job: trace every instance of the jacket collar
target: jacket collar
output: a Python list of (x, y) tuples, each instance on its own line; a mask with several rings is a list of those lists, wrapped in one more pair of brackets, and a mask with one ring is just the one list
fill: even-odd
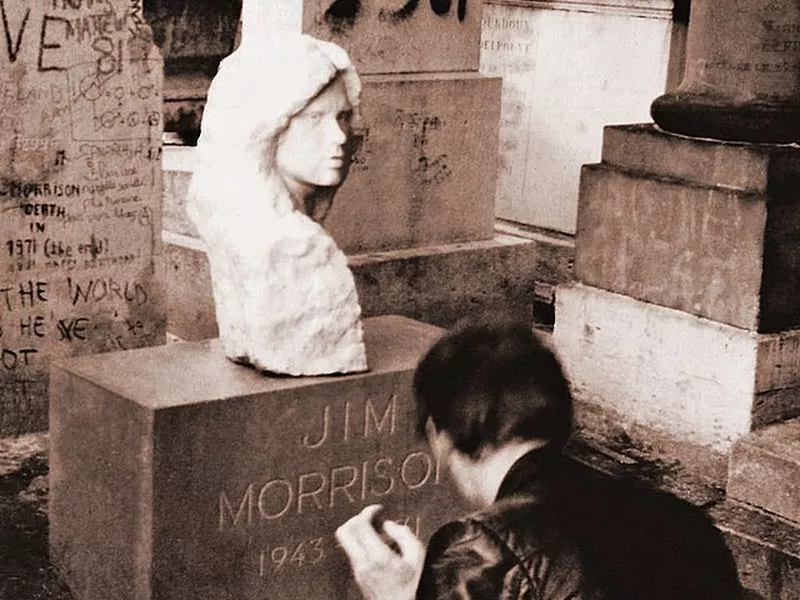
[(560, 450), (548, 446), (544, 446), (530, 451), (519, 458), (511, 467), (504, 478), (499, 488), (496, 500), (520, 493), (529, 493), (545, 489), (555, 466), (562, 454)]

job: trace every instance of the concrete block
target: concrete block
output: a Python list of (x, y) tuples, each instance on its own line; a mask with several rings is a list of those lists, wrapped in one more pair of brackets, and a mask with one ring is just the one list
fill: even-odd
[[(499, 233), (492, 240), (459, 244), (449, 244), (422, 248), (352, 255), (348, 258), (355, 278), (363, 313), (366, 317), (389, 314), (398, 314), (443, 326), (451, 325), (468, 314), (487, 312), (504, 312), (531, 319), (535, 279), (552, 280), (553, 254), (542, 250), (541, 241)], [(202, 243), (196, 238), (164, 232), (168, 276), (167, 297), (168, 331), (185, 340), (199, 340), (215, 337), (218, 333), (207, 258)]]
[(437, 527), (465, 511), (425, 442), (415, 436), (415, 410), (409, 385), (416, 362), (442, 330), (397, 316), (366, 321), (365, 336), (371, 372), (350, 376), (306, 378), (269, 377), (226, 359), (217, 341), (189, 343), (75, 359), (54, 365), (50, 433), (50, 554), (78, 600), (162, 600), (360, 598), (352, 583), (345, 557), (332, 536), (337, 526), (369, 503), (384, 503), (388, 518), (404, 521), (425, 540)]
[(409, 73), (447, 71), (477, 71), (479, 66), (480, 30), (482, 7), (482, 0), (370, 2), (349, 2), (338, 0), (271, 0), (267, 2), (245, 2), (242, 17), (242, 36), (247, 36), (250, 25), (258, 32), (257, 23), (267, 29), (308, 33), (318, 38), (332, 41), (347, 49), (359, 72), (364, 74)]
[(47, 408), (49, 363), (51, 359), (163, 344), (166, 340), (166, 306), (163, 263), (161, 255), (146, 258), (108, 261), (81, 257), (57, 261), (75, 266), (30, 272), (6, 278), (0, 293), (0, 437), (47, 429)]
[[(796, 352), (789, 357), (785, 379), (780, 380), (773, 376), (784, 368), (780, 352), (769, 351), (780, 345), (780, 336), (761, 335), (582, 284), (559, 286), (556, 301), (555, 343), (579, 400), (617, 411), (633, 424), (639, 423), (665, 432), (676, 438), (726, 452), (734, 442), (750, 432), (762, 411), (772, 411), (770, 418), (776, 419), (798, 410), (799, 394), (791, 401), (776, 408), (768, 394), (780, 389), (790, 392), (797, 389)], [(800, 333), (793, 331), (791, 343), (782, 345), (789, 352)], [(764, 394), (757, 400), (757, 391)]]
[(747, 503), (796, 522), (800, 523), (800, 420), (795, 419), (767, 427), (754, 432), (737, 442), (732, 448), (729, 464), (727, 493), (728, 497)]
[[(751, 189), (758, 177), (744, 168), (738, 184), (748, 189), (739, 191), (726, 185), (706, 186), (666, 178), (659, 172), (652, 173), (601, 164), (585, 166), (582, 172), (575, 268), (577, 279), (584, 283), (742, 328), (766, 332), (794, 329), (800, 326), (800, 305), (795, 301), (800, 289), (800, 271), (793, 267), (800, 256), (800, 242), (793, 233), (800, 224), (800, 208), (788, 195)], [(723, 146), (716, 155), (721, 160), (728, 156)], [(690, 161), (695, 154), (687, 151), (684, 157)], [(659, 137), (653, 147), (666, 142)], [(740, 155), (736, 164), (747, 162)], [(645, 143), (638, 151), (649, 150)]]
[[(353, 252), (419, 247), (434, 244), (489, 239), (493, 231), (497, 156), (496, 147), (501, 80), (468, 74), (365, 77), (362, 98), (364, 130), (361, 145), (347, 179), (337, 194), (325, 226), (343, 250)], [(165, 173), (165, 227), (173, 232), (196, 235), (195, 228), (185, 215), (185, 188), (192, 166), (191, 149), (167, 147), (163, 162)]]

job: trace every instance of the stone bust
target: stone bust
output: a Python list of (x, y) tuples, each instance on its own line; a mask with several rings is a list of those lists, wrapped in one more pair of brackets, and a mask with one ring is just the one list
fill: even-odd
[(258, 38), (244, 39), (239, 48), (223, 60), (209, 90), (197, 147), (197, 161), (189, 191), (188, 211), (206, 244), (221, 340), (229, 359), (274, 373), (300, 375), (358, 372), (367, 368), (357, 291), (344, 254), (320, 225), (329, 209), (335, 192), (346, 177), (350, 162), (351, 127), (358, 116), (360, 80), (346, 52), (339, 46), (304, 35), (266, 33)]

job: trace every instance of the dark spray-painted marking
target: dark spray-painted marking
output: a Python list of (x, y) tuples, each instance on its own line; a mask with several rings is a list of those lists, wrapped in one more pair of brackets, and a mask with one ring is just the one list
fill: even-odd
[(409, 0), (403, 7), (396, 11), (390, 11), (382, 8), (379, 13), (379, 19), (383, 21), (387, 21), (394, 24), (406, 20), (415, 12), (419, 5), (419, 0)]
[(361, 10), (361, 4), (360, 0), (335, 0), (326, 11), (324, 15), (324, 19), (329, 25), (332, 31), (340, 34), (350, 29), (352, 29)]
[(434, 13), (440, 16), (446, 15), (450, 10), (452, 4), (452, 0), (430, 0), (431, 9), (432, 9)]

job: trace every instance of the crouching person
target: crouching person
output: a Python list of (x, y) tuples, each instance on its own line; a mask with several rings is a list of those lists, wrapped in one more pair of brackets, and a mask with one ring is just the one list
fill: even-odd
[(432, 536), (427, 551), (408, 528), (390, 521), (381, 522), (379, 505), (370, 506), (338, 528), (336, 536), (349, 559), (357, 584), (367, 600), (450, 599), (625, 600), (736, 600), (742, 597), (735, 566), (724, 540), (701, 510), (671, 495), (598, 474), (561, 454), (572, 430), (572, 399), (558, 359), (523, 324), (485, 323), (458, 327), (438, 341), (420, 361), (413, 380), (420, 429), (463, 497), (473, 503), (477, 511), (442, 527)]

